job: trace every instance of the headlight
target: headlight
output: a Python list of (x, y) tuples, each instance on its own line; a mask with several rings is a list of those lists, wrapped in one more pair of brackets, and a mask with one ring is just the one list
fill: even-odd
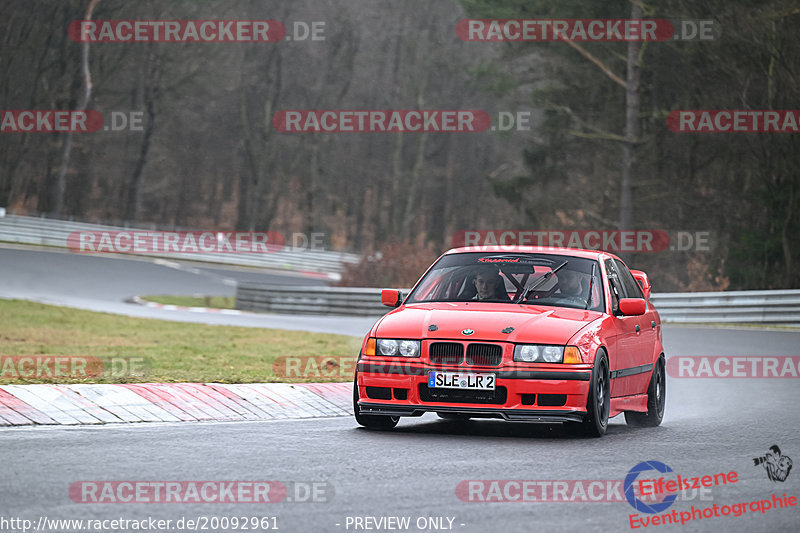
[(536, 345), (517, 345), (515, 348), (513, 360), (519, 362), (536, 362), (539, 358), (540, 354), (539, 351), (539, 347)]
[(377, 351), (376, 355), (385, 356), (420, 357), (420, 341), (416, 340), (377, 339)]
[(513, 360), (516, 362), (536, 362), (559, 363), (563, 360), (564, 346), (540, 345), (515, 345)]
[(377, 354), (380, 355), (390, 356), (397, 355), (398, 342), (396, 340), (386, 339), (379, 339), (377, 345), (378, 349)]
[(399, 344), (398, 349), (400, 355), (406, 357), (418, 357), (420, 354), (420, 341), (405, 340), (401, 340)]
[(556, 346), (545, 346), (542, 350), (542, 357), (545, 362), (553, 363), (562, 361), (564, 348)]

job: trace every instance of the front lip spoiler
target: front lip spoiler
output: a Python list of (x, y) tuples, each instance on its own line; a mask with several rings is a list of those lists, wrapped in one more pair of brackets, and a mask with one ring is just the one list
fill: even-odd
[(509, 421), (523, 421), (541, 423), (576, 422), (581, 422), (587, 413), (583, 412), (555, 413), (551, 411), (511, 409), (496, 409), (477, 407), (428, 406), (406, 406), (400, 405), (368, 403), (359, 400), (358, 404), (361, 414), (395, 416), (408, 416), (417, 417), (421, 416), (426, 412), (439, 412), (460, 413), (483, 418), (499, 418)]

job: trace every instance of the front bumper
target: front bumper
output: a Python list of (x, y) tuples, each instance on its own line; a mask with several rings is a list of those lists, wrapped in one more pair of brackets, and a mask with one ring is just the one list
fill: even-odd
[(492, 409), (460, 406), (456, 407), (448, 406), (405, 406), (393, 404), (378, 404), (370, 402), (359, 401), (359, 408), (363, 414), (397, 416), (410, 416), (415, 417), (420, 416), (426, 412), (440, 412), (464, 414), (477, 418), (498, 418), (510, 421), (521, 421), (545, 423), (568, 422), (581, 422), (587, 412), (583, 411), (556, 413), (552, 411), (521, 409)]
[[(585, 417), (592, 370), (592, 364), (571, 365), (549, 364), (510, 365), (506, 364), (494, 367), (432, 365), (423, 361), (402, 361), (362, 357), (357, 366), (358, 403), (362, 414), (398, 416), (420, 416), (426, 412), (460, 413), (473, 417), (548, 423), (557, 422), (581, 421)], [(428, 371), (490, 373), (496, 376), (495, 392), (457, 389), (428, 388)]]

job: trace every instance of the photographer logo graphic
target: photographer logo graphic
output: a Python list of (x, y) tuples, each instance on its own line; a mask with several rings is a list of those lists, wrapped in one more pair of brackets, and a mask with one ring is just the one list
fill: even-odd
[(674, 471), (669, 466), (661, 462), (652, 460), (639, 463), (630, 470), (626, 476), (624, 483), (624, 493), (627, 500), (637, 511), (653, 514), (660, 513), (670, 507), (677, 498), (677, 494), (670, 494), (664, 497), (663, 501), (652, 503), (646, 503), (637, 497), (634, 491), (636, 485), (636, 481), (640, 473), (653, 470), (663, 474)]
[(769, 449), (765, 456), (753, 458), (754, 466), (762, 465), (765, 469), (768, 477), (771, 481), (775, 482), (779, 481), (784, 482), (790, 473), (792, 466), (792, 459), (785, 455), (782, 455), (780, 449), (777, 445), (773, 445)]

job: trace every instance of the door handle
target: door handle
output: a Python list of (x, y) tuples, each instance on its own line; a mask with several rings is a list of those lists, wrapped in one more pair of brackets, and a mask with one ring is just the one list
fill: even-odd
[(638, 334), (639, 333), (641, 329), (639, 325), (638, 324), (635, 326), (635, 330)]

